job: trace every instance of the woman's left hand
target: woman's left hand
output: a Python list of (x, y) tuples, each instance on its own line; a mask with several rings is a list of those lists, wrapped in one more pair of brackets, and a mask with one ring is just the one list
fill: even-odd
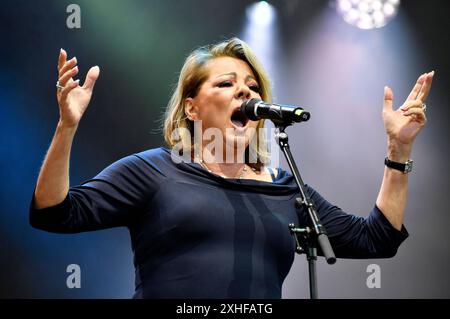
[(410, 94), (401, 107), (396, 110), (393, 109), (393, 92), (389, 87), (385, 87), (384, 94), (383, 120), (388, 138), (388, 155), (391, 160), (405, 161), (409, 158), (412, 148), (413, 141), (425, 124), (426, 120), (425, 110), (423, 106), (429, 94), (434, 74), (434, 71), (420, 75)]

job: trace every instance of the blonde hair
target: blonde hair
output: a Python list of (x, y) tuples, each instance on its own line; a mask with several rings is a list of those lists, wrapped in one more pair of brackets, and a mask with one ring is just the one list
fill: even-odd
[[(179, 132), (179, 137), (182, 141), (186, 141), (186, 138), (193, 138), (193, 122), (186, 117), (185, 110), (185, 102), (188, 97), (194, 98), (198, 93), (201, 86), (206, 80), (208, 76), (206, 65), (211, 60), (221, 57), (231, 57), (239, 59), (247, 63), (253, 72), (259, 85), (261, 99), (270, 103), (272, 99), (270, 82), (267, 74), (251, 49), (245, 42), (237, 38), (232, 38), (216, 44), (201, 47), (193, 51), (186, 59), (180, 73), (177, 85), (169, 101), (165, 114), (163, 132), (166, 143), (172, 148), (180, 141), (175, 139), (174, 132)], [(259, 169), (268, 161), (269, 156), (268, 149), (263, 130), (264, 124), (264, 120), (260, 120), (257, 126), (255, 137), (257, 139), (256, 143), (251, 143), (247, 146), (245, 162), (249, 165)], [(247, 148), (256, 146), (253, 154), (257, 155), (256, 163), (250, 163), (249, 158), (250, 150)], [(189, 132), (190, 136), (182, 136)], [(179, 130), (181, 127), (188, 130)]]

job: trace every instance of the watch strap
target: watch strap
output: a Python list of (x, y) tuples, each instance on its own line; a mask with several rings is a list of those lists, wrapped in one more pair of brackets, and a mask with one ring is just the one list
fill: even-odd
[(411, 161), (410, 159), (403, 163), (399, 162), (391, 161), (387, 156), (385, 159), (385, 164), (386, 166), (400, 171), (406, 174), (412, 171), (413, 163), (412, 159)]

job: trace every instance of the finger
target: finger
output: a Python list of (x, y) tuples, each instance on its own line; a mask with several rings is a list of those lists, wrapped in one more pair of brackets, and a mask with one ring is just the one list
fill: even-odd
[(78, 68), (76, 65), (74, 68), (68, 71), (62, 76), (59, 79), (59, 83), (61, 86), (65, 86), (69, 80), (77, 74), (78, 74)]
[(84, 83), (83, 88), (88, 90), (91, 91), (93, 90), (95, 83), (98, 78), (100, 73), (100, 68), (97, 66), (93, 66), (95, 67), (91, 67), (86, 76), (86, 78)]
[(67, 54), (65, 50), (61, 48), (60, 51), (58, 62), (58, 72), (66, 62), (67, 56)]
[(416, 99), (424, 82), (426, 75), (426, 73), (424, 73), (418, 78), (416, 83), (413, 88), (408, 97), (407, 100), (412, 100)]
[(385, 86), (384, 89), (384, 106), (383, 111), (392, 111), (393, 109), (393, 93), (391, 89), (387, 86)]
[(421, 109), (416, 108), (412, 108), (402, 113), (405, 116), (415, 116), (417, 121), (426, 121), (426, 116), (423, 110)]
[(65, 86), (64, 89), (61, 90), (60, 100), (66, 99), (67, 95), (75, 88), (79, 86), (79, 80), (76, 80)]
[(60, 77), (66, 72), (74, 67), (77, 63), (77, 59), (78, 58), (74, 57), (73, 58), (66, 62), (63, 66), (59, 71), (59, 77)]
[(434, 71), (431, 72), (426, 75), (426, 76), (424, 84), (421, 89), (418, 95), (418, 99), (422, 101), (424, 103), (428, 96), (430, 91), (433, 78), (434, 74)]
[(422, 108), (423, 102), (421, 100), (417, 99), (413, 100), (410, 100), (405, 102), (400, 108), (401, 111), (405, 111), (411, 108)]

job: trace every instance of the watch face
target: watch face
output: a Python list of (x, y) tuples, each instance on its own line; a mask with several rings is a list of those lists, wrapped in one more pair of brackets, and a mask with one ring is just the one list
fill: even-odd
[(408, 173), (412, 171), (413, 161), (410, 160), (405, 163), (405, 168), (404, 172), (407, 173)]

